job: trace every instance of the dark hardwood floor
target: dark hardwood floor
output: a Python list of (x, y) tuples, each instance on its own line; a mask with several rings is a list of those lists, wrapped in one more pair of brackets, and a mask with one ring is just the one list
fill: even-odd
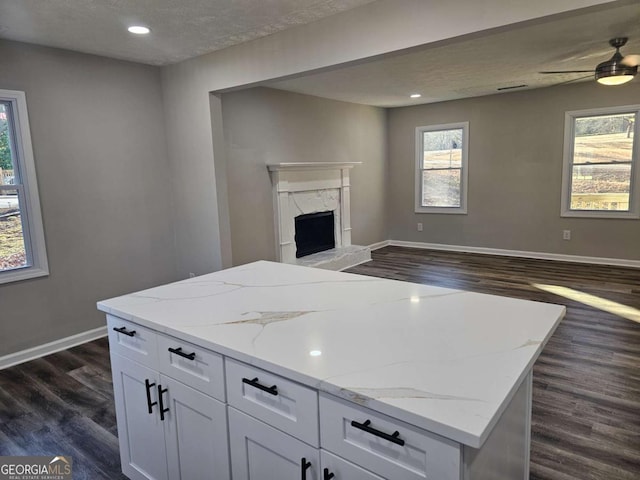
[[(568, 305), (567, 314), (534, 367), (533, 422), (531, 461), (531, 480), (640, 480), (640, 317), (640, 270), (632, 269), (392, 247), (386, 247), (373, 253), (373, 261), (350, 269), (355, 273)], [(74, 479), (121, 479), (113, 402), (107, 338), (0, 371), (0, 455), (71, 455), (74, 460)], [(608, 300), (603, 306), (611, 310), (619, 304), (628, 307), (621, 312), (628, 318), (581, 303)], [(579, 301), (558, 295), (581, 293), (592, 295)]]
[(73, 478), (82, 480), (127, 479), (120, 472), (120, 465), (107, 337), (51, 355), (0, 371), (0, 456), (29, 455), (70, 455), (73, 459)]

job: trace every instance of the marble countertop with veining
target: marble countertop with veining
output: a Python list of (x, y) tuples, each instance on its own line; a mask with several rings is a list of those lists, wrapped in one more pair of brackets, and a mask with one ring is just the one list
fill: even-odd
[(264, 261), (245, 265), (99, 302), (97, 307), (102, 311), (181, 338), (304, 384), (368, 407), (472, 447), (480, 447), (563, 316), (566, 309), (561, 306)]

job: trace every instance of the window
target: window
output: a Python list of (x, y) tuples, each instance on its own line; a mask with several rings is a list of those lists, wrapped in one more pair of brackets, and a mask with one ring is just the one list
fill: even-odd
[(25, 93), (17, 91), (0, 90), (0, 283), (4, 283), (48, 274), (48, 270), (36, 178), (30, 134)]
[(639, 218), (638, 146), (636, 140), (639, 126), (637, 120), (640, 113), (640, 105), (584, 111), (567, 112), (565, 118), (565, 138), (562, 198), (562, 216), (571, 217), (629, 218)]
[(463, 214), (467, 212), (467, 170), (468, 148), (468, 122), (454, 124), (420, 127), (416, 127), (416, 213), (459, 213)]

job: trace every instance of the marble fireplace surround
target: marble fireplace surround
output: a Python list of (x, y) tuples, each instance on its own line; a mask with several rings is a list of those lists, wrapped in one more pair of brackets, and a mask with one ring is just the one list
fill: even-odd
[[(349, 170), (362, 162), (301, 162), (299, 163), (280, 163), (267, 165), (271, 178), (273, 191), (275, 232), (276, 236), (276, 258), (278, 262), (304, 265), (330, 269), (342, 269), (370, 259), (370, 251), (365, 247), (351, 246), (350, 185)], [(295, 228), (295, 217), (300, 215), (320, 212), (331, 211), (334, 215), (335, 249), (296, 259)]]

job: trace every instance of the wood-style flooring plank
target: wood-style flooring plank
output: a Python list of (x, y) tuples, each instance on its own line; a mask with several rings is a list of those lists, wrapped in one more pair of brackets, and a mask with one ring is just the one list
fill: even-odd
[(0, 455), (67, 455), (73, 458), (74, 479), (98, 480), (103, 479), (126, 479), (121, 473), (110, 372), (108, 343), (105, 338), (96, 341), (23, 364), (0, 371)]

